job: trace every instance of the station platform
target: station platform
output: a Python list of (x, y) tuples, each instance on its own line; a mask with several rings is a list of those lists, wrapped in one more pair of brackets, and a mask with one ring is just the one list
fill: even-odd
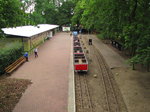
[(53, 37), (38, 48), (38, 58), (35, 58), (33, 54), (29, 57), (29, 61), (24, 64), (10, 76), (12, 77), (10, 78), (27, 79), (31, 80), (32, 84), (28, 87), (16, 106), (13, 111), (14, 112), (63, 112), (74, 111), (74, 96), (72, 96), (74, 93), (74, 84), (73, 73), (73, 68), (71, 55), (72, 49), (72, 39), (69, 33), (59, 32), (61, 33), (58, 33)]

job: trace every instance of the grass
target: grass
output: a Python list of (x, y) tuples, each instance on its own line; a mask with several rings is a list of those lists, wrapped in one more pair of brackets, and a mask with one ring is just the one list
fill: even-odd
[(1, 39), (0, 40), (0, 48), (2, 48), (6, 45), (6, 41), (5, 41)]
[(15, 79), (6, 77), (2, 76), (4, 77), (0, 77), (0, 112), (12, 112), (12, 110), (13, 110), (15, 106), (18, 102), (22, 95), (24, 93), (28, 86), (29, 84), (30, 86), (31, 82), (30, 80), (20, 79)]

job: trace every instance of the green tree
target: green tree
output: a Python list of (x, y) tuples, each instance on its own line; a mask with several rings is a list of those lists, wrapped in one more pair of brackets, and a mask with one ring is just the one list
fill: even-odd
[(128, 50), (131, 56), (131, 61), (134, 63), (140, 63), (149, 66), (150, 60), (150, 54), (149, 50), (150, 44), (150, 31), (149, 33), (150, 27), (150, 19), (149, 21), (150, 15), (150, 5), (149, 0), (74, 0), (76, 4), (74, 12), (74, 16), (72, 18), (72, 23), (75, 24), (81, 24), (84, 28), (96, 30), (96, 31), (101, 33), (99, 34), (104, 38), (110, 38), (119, 41), (124, 47), (124, 49)]
[(35, 0), (36, 5), (35, 6), (35, 10), (33, 14), (32, 13), (32, 18), (35, 22), (37, 24), (41, 23), (54, 24), (64, 25), (65, 24), (70, 24), (71, 22), (72, 15), (73, 13), (74, 3), (70, 0)]
[(0, 0), (0, 21), (1, 25), (0, 23), (0, 28), (9, 27), (18, 26), (24, 24), (25, 24), (25, 20), (24, 17), (26, 16), (23, 10), (21, 10), (21, 2), (17, 0)]
[(30, 20), (29, 16), (27, 16), (29, 15), (25, 13), (23, 9), (22, 11), (22, 3), (18, 0), (0, 0), (0, 35), (1, 33), (0, 38), (4, 37), (4, 35), (1, 29), (1, 28), (10, 27), (14, 27), (27, 24)]
[(71, 1), (65, 1), (67, 2), (62, 2), (62, 4), (59, 8), (58, 6), (58, 23), (59, 25), (63, 25), (70, 24), (71, 23), (71, 19), (73, 15), (74, 6), (75, 6), (73, 2)]

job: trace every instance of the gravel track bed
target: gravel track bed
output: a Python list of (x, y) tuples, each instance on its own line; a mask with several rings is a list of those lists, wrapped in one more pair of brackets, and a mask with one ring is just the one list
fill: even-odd
[(87, 74), (79, 74), (75, 73), (75, 80), (76, 100), (76, 112), (127, 112), (127, 109), (116, 81), (115, 81), (112, 73), (105, 61), (101, 53), (100, 52), (94, 45), (90, 46), (88, 44), (88, 38), (84, 38), (84, 36), (83, 35), (80, 39), (85, 52), (87, 51), (90, 52), (86, 54), (89, 61), (89, 70)]

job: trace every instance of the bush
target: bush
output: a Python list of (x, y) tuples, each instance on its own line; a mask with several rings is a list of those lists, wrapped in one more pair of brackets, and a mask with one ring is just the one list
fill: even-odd
[(99, 34), (96, 36), (100, 39), (104, 40), (105, 38), (103, 34)]
[(3, 48), (0, 49), (0, 64), (1, 62), (0, 67), (0, 74), (1, 76), (4, 72), (4, 69), (15, 61), (20, 57), (22, 56), (23, 52), (22, 44), (18, 42), (14, 42), (14, 43), (9, 44), (7, 47)]

